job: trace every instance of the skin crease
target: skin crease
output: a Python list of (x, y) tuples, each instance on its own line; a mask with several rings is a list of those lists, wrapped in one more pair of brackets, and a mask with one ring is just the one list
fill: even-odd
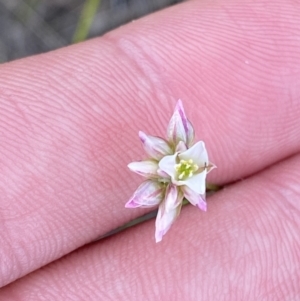
[[(97, 39), (50, 53), (2, 65), (0, 69), (0, 131), (1, 135), (0, 158), (0, 230), (0, 285), (5, 285), (65, 255), (129, 220), (142, 214), (145, 210), (124, 210), (124, 204), (142, 179), (127, 171), (125, 164), (144, 157), (137, 135), (139, 129), (151, 134), (163, 135), (177, 98), (183, 99), (187, 115), (194, 125), (198, 138), (205, 141), (211, 159), (219, 167), (211, 174), (210, 181), (225, 184), (254, 175), (249, 179), (232, 186), (212, 197), (206, 214), (187, 207), (159, 246), (154, 243), (154, 226), (152, 221), (109, 239), (84, 248), (0, 290), (0, 300), (86, 300), (129, 300), (292, 300), (299, 300), (299, 233), (299, 209), (297, 180), (300, 125), (299, 115), (300, 111), (300, 10), (298, 1), (273, 1), (187, 2), (142, 19)], [(261, 170), (272, 165), (272, 169), (261, 174)]]
[[(54, 300), (59, 296), (59, 300), (85, 300), (84, 296), (88, 295), (90, 300), (229, 300), (298, 300), (300, 296), (299, 287), (299, 250), (300, 246), (299, 221), (300, 204), (290, 201), (297, 198), (300, 192), (298, 181), (300, 172), (300, 156), (298, 155), (240, 183), (232, 185), (209, 199), (209, 212), (200, 214), (194, 207), (184, 208), (180, 218), (160, 244), (153, 244), (153, 220), (116, 236), (83, 248), (3, 289), (0, 300), (6, 300), (10, 297), (14, 300)], [(280, 183), (288, 183), (284, 188)], [(295, 166), (291, 173), (290, 166)]]

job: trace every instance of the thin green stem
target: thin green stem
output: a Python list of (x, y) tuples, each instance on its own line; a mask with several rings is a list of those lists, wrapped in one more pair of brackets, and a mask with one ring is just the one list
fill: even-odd
[[(108, 233), (103, 236), (99, 237), (97, 240), (113, 235), (122, 231), (126, 229), (136, 225), (144, 222), (150, 219), (152, 219), (156, 217), (157, 213), (157, 209), (145, 215), (135, 219), (112, 231)], [(214, 184), (208, 183), (206, 183), (207, 193), (212, 194), (221, 189), (222, 189), (222, 187)], [(190, 204), (190, 202), (186, 199), (184, 198), (182, 202), (182, 206), (185, 206)]]
[(222, 187), (215, 184), (210, 183), (206, 183), (206, 187), (207, 191), (213, 191), (215, 192), (221, 189), (222, 189)]
[(97, 10), (101, 2), (101, 0), (86, 0), (86, 1), (82, 9), (78, 24), (77, 25), (75, 32), (73, 36), (73, 43), (81, 42), (82, 41), (86, 40), (87, 36), (88, 36), (91, 25), (95, 16), (97, 12)]

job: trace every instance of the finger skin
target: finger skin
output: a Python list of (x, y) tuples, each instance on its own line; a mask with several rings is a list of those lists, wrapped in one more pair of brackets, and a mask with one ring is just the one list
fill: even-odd
[(188, 115), (195, 126), (198, 138), (205, 140), (212, 161), (219, 167), (212, 175), (211, 180), (218, 183), (227, 183), (250, 175), (273, 163), (299, 151), (300, 118), (300, 100), (299, 78), (300, 66), (299, 5), (292, 1), (259, 1), (250, 4), (230, 2), (229, 4), (192, 2), (179, 5), (140, 20), (100, 38), (54, 52), (3, 65), (0, 70), (0, 131), (1, 135), (0, 158), (0, 233), (0, 285), (4, 285), (60, 257), (144, 212), (137, 210), (125, 210), (124, 205), (141, 180), (127, 171), (126, 164), (144, 157), (136, 132), (142, 130), (154, 135), (163, 135), (177, 98), (182, 98)]
[(300, 280), (300, 206), (299, 202), (300, 188), (298, 181), (300, 174), (300, 155), (298, 155), (242, 182), (233, 185), (216, 194), (209, 199), (209, 211), (204, 213), (191, 206), (184, 209), (178, 221), (159, 244), (154, 243), (154, 221), (150, 221), (111, 238), (79, 250), (52, 264), (0, 290), (0, 300), (32, 301), (49, 300), (85, 300), (84, 296), (89, 296), (89, 300), (170, 300), (174, 301), (189, 300), (193, 301), (210, 300), (273, 300), (298, 300), (300, 296), (299, 284)]

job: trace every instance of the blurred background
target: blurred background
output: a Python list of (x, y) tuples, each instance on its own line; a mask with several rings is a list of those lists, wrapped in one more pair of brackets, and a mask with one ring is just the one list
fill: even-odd
[(144, 15), (177, 3), (182, 0), (0, 0), (0, 63), (35, 54), (44, 52), (65, 46), (74, 43), (85, 40), (92, 37), (99, 36), (112, 29)]

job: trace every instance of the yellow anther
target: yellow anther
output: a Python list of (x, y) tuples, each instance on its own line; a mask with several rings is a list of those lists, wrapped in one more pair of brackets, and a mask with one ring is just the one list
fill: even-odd
[(181, 180), (184, 176), (184, 172), (182, 172), (179, 176), (178, 178)]
[(197, 164), (194, 164), (194, 161), (191, 159), (185, 160), (181, 159), (179, 163), (174, 166), (179, 180), (183, 180), (194, 175), (194, 171), (195, 173), (199, 168)]

